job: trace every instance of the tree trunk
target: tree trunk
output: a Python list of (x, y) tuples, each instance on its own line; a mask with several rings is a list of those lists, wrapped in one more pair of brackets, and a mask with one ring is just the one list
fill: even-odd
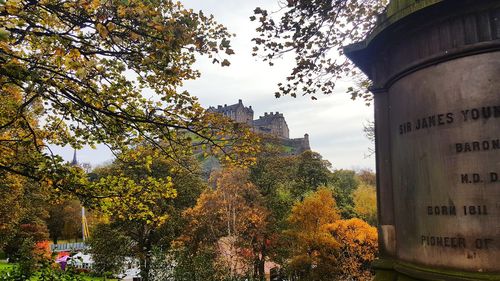
[(252, 246), (254, 254), (255, 254), (253, 262), (253, 278), (255, 279), (259, 279), (259, 257), (258, 252), (259, 254), (260, 250), (259, 244), (256, 238), (254, 237), (252, 241)]
[(259, 264), (259, 280), (261, 281), (265, 281), (265, 262), (267, 254), (266, 241), (266, 239), (263, 239), (261, 247), (260, 257)]
[(139, 241), (138, 245), (140, 248), (141, 253), (140, 266), (141, 276), (143, 280), (144, 281), (148, 281), (152, 278), (150, 278), (151, 258), (151, 251), (152, 247), (151, 238), (151, 232), (148, 228), (147, 226), (143, 225), (142, 228), (142, 237)]
[(151, 257), (149, 253), (146, 253), (145, 257), (140, 260), (140, 274), (142, 278), (143, 281), (148, 281), (150, 280), (149, 271), (150, 273), (151, 263)]

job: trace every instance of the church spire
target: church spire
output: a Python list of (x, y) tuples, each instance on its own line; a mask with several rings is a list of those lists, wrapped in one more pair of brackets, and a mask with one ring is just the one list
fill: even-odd
[(71, 164), (72, 166), (76, 166), (78, 165), (77, 156), (77, 151), (78, 150), (74, 149), (73, 161), (72, 159)]

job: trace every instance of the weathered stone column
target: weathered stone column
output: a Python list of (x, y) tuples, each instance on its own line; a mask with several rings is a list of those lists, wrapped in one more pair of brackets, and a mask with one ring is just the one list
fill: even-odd
[(365, 41), (346, 47), (346, 54), (373, 82), (375, 102), (378, 207), (379, 213), (380, 259), (373, 264), (377, 272), (376, 280), (500, 280), (500, 0), (392, 0), (377, 26)]

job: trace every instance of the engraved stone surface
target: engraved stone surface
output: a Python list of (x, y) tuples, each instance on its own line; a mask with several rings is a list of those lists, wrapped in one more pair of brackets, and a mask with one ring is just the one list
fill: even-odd
[(500, 53), (496, 52), (466, 57), (446, 62), (413, 73), (396, 82), (389, 90), (390, 137), (393, 168), (394, 209), (398, 211), (395, 221), (397, 248), (397, 256), (403, 260), (422, 264), (461, 268), (475, 271), (482, 270), (493, 271), (498, 270), (500, 257), (500, 164)]
[(375, 106), (377, 165), (377, 187), (381, 258), (394, 262), (393, 268), (394, 274), (424, 280), (500, 280), (500, 0), (473, 1), (469, 0), (415, 2), (402, 0), (392, 2), (392, 6), (403, 4), (416, 11), (394, 21), (383, 21), (367, 39), (346, 48), (346, 55), (373, 80)]

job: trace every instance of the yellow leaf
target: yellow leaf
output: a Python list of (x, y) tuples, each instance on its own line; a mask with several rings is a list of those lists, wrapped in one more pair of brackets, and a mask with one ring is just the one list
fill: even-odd
[(78, 49), (72, 49), (69, 53), (69, 58), (74, 59), (75, 59), (79, 58), (81, 54)]
[(110, 33), (111, 32), (116, 28), (116, 25), (112, 22), (111, 22), (107, 24), (107, 29)]
[(107, 38), (109, 33), (108, 32), (107, 28), (103, 25), (100, 23), (99, 22), (96, 26), (96, 29), (102, 38), (105, 39)]
[(60, 48), (56, 48), (54, 55), (58, 56), (62, 56), (64, 55), (64, 51)]
[(0, 28), (0, 41), (4, 41), (8, 39), (10, 35), (10, 32), (4, 28)]
[(117, 12), (119, 17), (124, 17), (126, 14), (126, 8), (122, 6), (119, 6)]
[(80, 79), (84, 79), (86, 77), (87, 73), (86, 69), (82, 67), (80, 69), (79, 67), (77, 71), (76, 72), (76, 76)]
[(138, 40), (140, 37), (140, 35), (134, 32), (130, 32), (130, 37), (134, 40)]

